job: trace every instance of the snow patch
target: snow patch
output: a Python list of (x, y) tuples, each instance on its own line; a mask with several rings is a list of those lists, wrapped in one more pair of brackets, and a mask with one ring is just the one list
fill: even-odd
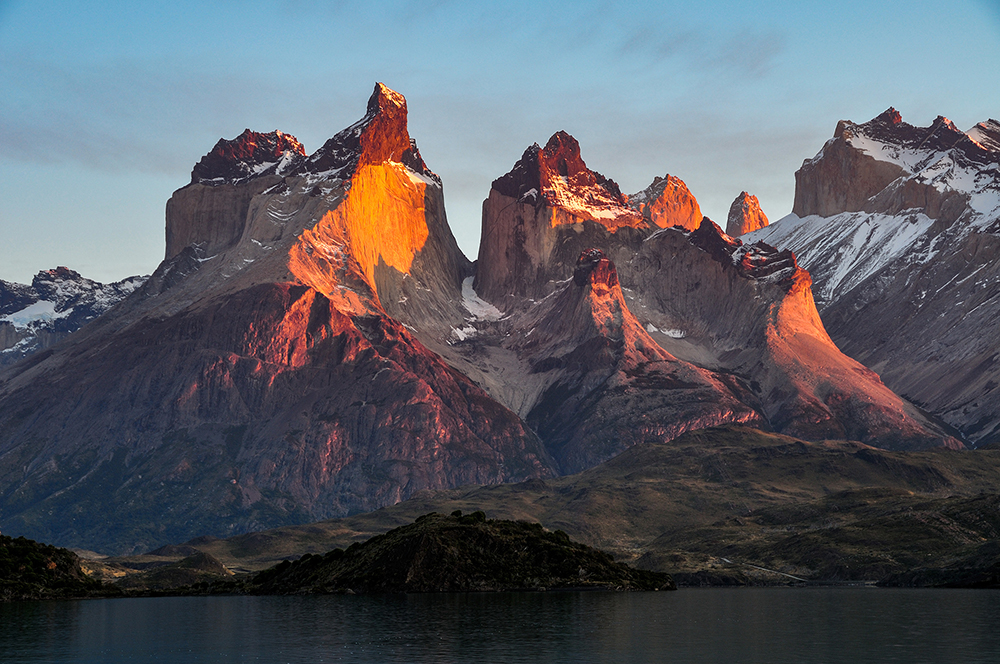
[(646, 327), (647, 331), (651, 333), (656, 333), (658, 332), (666, 336), (677, 339), (681, 339), (686, 337), (686, 333), (684, 331), (677, 329), (660, 329), (649, 322)]
[(470, 325), (468, 325), (462, 328), (451, 328), (449, 343), (461, 342), (473, 337), (477, 334), (477, 329)]
[(24, 329), (29, 327), (33, 323), (40, 321), (50, 321), (67, 317), (73, 312), (73, 307), (59, 312), (56, 311), (56, 303), (51, 301), (44, 300), (40, 300), (16, 312), (0, 317), (0, 321), (12, 323), (16, 329)]
[(473, 315), (475, 319), (490, 321), (498, 321), (502, 316), (502, 312), (493, 305), (481, 299), (473, 289), (473, 285), (474, 277), (471, 276), (464, 279), (462, 285), (463, 306)]

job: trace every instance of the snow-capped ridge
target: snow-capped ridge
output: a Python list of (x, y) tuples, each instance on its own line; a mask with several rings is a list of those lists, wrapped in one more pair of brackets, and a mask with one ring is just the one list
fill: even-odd
[(304, 147), (295, 137), (277, 130), (267, 133), (261, 133), (247, 129), (232, 140), (220, 139), (212, 150), (201, 159), (192, 170), (191, 182), (213, 186), (224, 184), (239, 184), (264, 175), (284, 175), (291, 172), (305, 157)]
[(13, 327), (15, 335), (4, 335), (5, 342), (0, 350), (0, 365), (8, 364), (35, 351), (48, 347), (104, 313), (142, 285), (147, 277), (132, 277), (109, 284), (104, 284), (82, 277), (77, 271), (62, 266), (37, 273), (29, 286), (0, 280), (0, 324), (7, 324)]

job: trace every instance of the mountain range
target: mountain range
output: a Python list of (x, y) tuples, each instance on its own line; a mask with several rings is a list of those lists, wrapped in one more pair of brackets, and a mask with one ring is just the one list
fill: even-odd
[(908, 125), (892, 107), (863, 125), (841, 120), (832, 138), (796, 174), (796, 194), (792, 214), (748, 236), (751, 241), (764, 241), (792, 249), (814, 279), (814, 291), (825, 326), (840, 349), (879, 373), (888, 386), (952, 426), (970, 445), (983, 446), (1000, 441), (1000, 357), (993, 335), (1000, 321), (1000, 269), (996, 260), (1000, 246), (1000, 123), (992, 119), (963, 132), (942, 116), (926, 128)]
[[(747, 425), (808, 440), (844, 439), (893, 450), (962, 448), (971, 431), (944, 425), (891, 390), (861, 352), (825, 326), (813, 298), (813, 280), (778, 231), (846, 205), (830, 187), (852, 190), (850, 170), (825, 165), (823, 153), (799, 172), (795, 215), (769, 225), (755, 198), (745, 192), (734, 201), (726, 228), (749, 234), (737, 239), (706, 218), (683, 181), (668, 173), (637, 194), (624, 195), (614, 181), (586, 167), (578, 141), (563, 131), (524, 150), (509, 172), (495, 179), (484, 203), (479, 255), (473, 264), (460, 252), (447, 223), (442, 180), (428, 168), (408, 132), (406, 100), (377, 83), (363, 117), (310, 154), (289, 133), (250, 131), (217, 143), (167, 203), (165, 260), (112, 308), (46, 351), (32, 354), (0, 372), (0, 527), (62, 545), (120, 553), (141, 551), (204, 534), (223, 536), (369, 511), (429, 490), (545, 479), (592, 469), (634, 446), (668, 441), (690, 431), (718, 425)], [(846, 125), (823, 152), (861, 165), (858, 178), (902, 176), (848, 143), (869, 125)], [(818, 268), (816, 288), (824, 312), (833, 312), (827, 273)], [(950, 412), (913, 392), (897, 387), (933, 414)], [(982, 141), (967, 149), (988, 167), (991, 153)], [(954, 214), (953, 197), (943, 194), (939, 208)]]

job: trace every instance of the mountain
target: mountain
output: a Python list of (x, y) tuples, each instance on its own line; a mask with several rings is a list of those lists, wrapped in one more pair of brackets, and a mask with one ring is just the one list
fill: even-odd
[(29, 286), (0, 280), (0, 367), (11, 364), (27, 356), (50, 347), (95, 318), (103, 314), (142, 284), (146, 278), (137, 276), (109, 284), (103, 284), (83, 277), (77, 272), (63, 267), (37, 273)]
[[(604, 439), (603, 448), (616, 453), (630, 444), (672, 437), (689, 429), (731, 422), (751, 423), (811, 439), (850, 438), (897, 449), (959, 444), (883, 385), (876, 374), (842, 354), (827, 336), (812, 300), (808, 273), (798, 267), (792, 254), (764, 244), (749, 245), (726, 235), (704, 216), (693, 229), (686, 215), (679, 226), (666, 210), (699, 208), (685, 185), (671, 175), (632, 197), (621, 196), (614, 182), (587, 169), (575, 138), (558, 131), (543, 148), (529, 146), (510, 172), (495, 181), (483, 208), (483, 230), (473, 292), (497, 307), (491, 319), (477, 319), (462, 336), (434, 349), (535, 427), (564, 472), (574, 472), (587, 466), (567, 458), (566, 440), (580, 444), (591, 434)], [(592, 318), (602, 335), (585, 343), (578, 335)], [(595, 442), (580, 445), (593, 453), (602, 446)], [(588, 456), (590, 465), (611, 455)]]
[(630, 198), (612, 180), (587, 168), (575, 138), (559, 131), (544, 146), (531, 145), (508, 173), (496, 179), (483, 206), (482, 241), (475, 266), (461, 254), (447, 224), (441, 180), (428, 168), (408, 132), (406, 99), (377, 83), (363, 117), (310, 154), (289, 133), (247, 131), (218, 142), (166, 204), (166, 256), (151, 276), (113, 309), (42, 354), (34, 355), (0, 373), (0, 526), (41, 540), (93, 550), (135, 552), (201, 535), (222, 536), (378, 509), (423, 491), (541, 479), (588, 469), (634, 447), (665, 442), (694, 429), (738, 422), (814, 440), (844, 437), (895, 450), (962, 445), (881, 383), (877, 374), (842, 354), (826, 334), (812, 298), (810, 278), (789, 251), (732, 238), (704, 216), (684, 182), (670, 175)]
[(396, 502), (418, 490), (546, 477), (553, 470), (536, 436), (521, 420), (423, 346), (408, 329), (419, 324), (430, 331), (460, 316), (461, 283), (469, 268), (447, 227), (439, 178), (426, 168), (407, 130), (404, 97), (378, 83), (363, 118), (307, 157), (289, 135), (248, 133), (221, 143), (195, 167), (190, 184), (174, 193), (167, 206), (167, 256), (147, 282), (122, 302), (113, 316), (103, 316), (43, 357), (37, 355), (0, 376), (0, 521), (5, 531), (23, 531), (45, 541), (112, 551), (143, 550), (203, 533), (225, 534), (367, 510)]
[(734, 237), (738, 237), (765, 227), (769, 225), (768, 219), (761, 209), (757, 197), (749, 194), (744, 191), (735, 199), (730, 208), (727, 220), (726, 234)]
[(941, 418), (975, 446), (1000, 441), (1000, 367), (993, 332), (1000, 323), (1000, 268), (995, 259), (1000, 246), (1000, 123), (991, 120), (963, 133), (942, 116), (925, 128), (905, 123), (892, 107), (863, 125), (841, 120), (834, 135), (814, 158), (805, 161), (797, 173), (793, 214), (749, 235), (749, 241), (759, 240), (793, 250), (812, 275), (817, 302), (827, 330), (845, 352), (881, 374), (887, 385)]

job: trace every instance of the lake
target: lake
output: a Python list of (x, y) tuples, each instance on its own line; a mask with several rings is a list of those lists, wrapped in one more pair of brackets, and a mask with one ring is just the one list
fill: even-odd
[(0, 661), (7, 663), (263, 662), (268, 663), (331, 662), (648, 662), (887, 663), (1000, 662), (1000, 591), (850, 588), (745, 588), (737, 589), (682, 589), (676, 592), (644, 593), (569, 592), (436, 595), (166, 598), (0, 603)]

